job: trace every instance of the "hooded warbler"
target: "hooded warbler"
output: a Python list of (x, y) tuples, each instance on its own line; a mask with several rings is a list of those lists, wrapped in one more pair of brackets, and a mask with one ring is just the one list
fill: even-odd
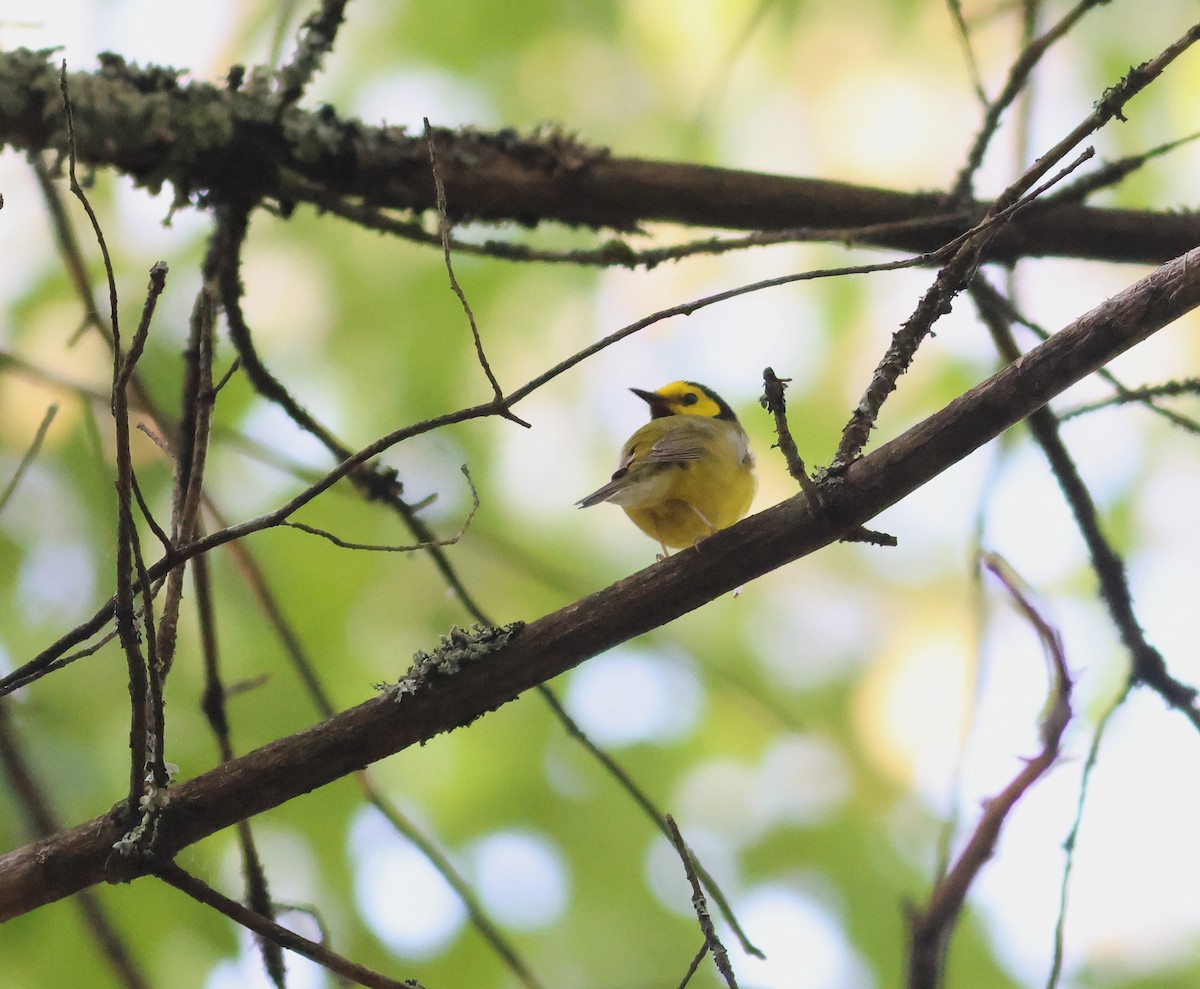
[(748, 437), (729, 405), (711, 390), (692, 381), (676, 381), (653, 392), (630, 389), (649, 404), (652, 419), (633, 434), (621, 450), (620, 464), (611, 481), (577, 503), (581, 508), (607, 501), (621, 506), (635, 524), (664, 547), (685, 548), (741, 519), (748, 511), (755, 491), (754, 458), (750, 451)]

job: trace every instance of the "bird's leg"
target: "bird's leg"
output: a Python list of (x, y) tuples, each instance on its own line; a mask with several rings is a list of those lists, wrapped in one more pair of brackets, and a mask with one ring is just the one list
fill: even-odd
[(694, 541), (693, 546), (697, 548), (701, 541), (716, 533), (718, 530), (702, 512), (692, 504), (686, 503), (689, 507), (709, 529), (711, 531), (706, 535), (701, 535)]

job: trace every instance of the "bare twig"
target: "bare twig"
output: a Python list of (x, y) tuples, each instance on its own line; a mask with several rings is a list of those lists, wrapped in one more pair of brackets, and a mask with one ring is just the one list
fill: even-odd
[(693, 958), (688, 968), (676, 989), (685, 989), (697, 971), (704, 958), (708, 953), (709, 947), (707, 940), (705, 940)]
[(542, 984), (511, 942), (487, 913), (476, 894), (445, 853), (390, 801), (380, 793), (369, 774), (364, 770), (355, 774), (366, 799), (380, 811), (396, 831), (411, 841), (445, 880), (459, 898), (476, 930), (526, 989), (542, 989)]
[[(207, 281), (200, 289), (193, 308), (182, 395), (178, 442), (174, 462), (170, 545), (174, 547), (190, 542), (199, 531), (199, 515), (202, 502), (203, 482), (210, 436), (211, 418), (215, 394), (212, 375), (213, 339), (216, 311), (215, 291)], [(160, 647), (157, 657), (158, 673), (164, 680), (173, 665), (185, 568), (181, 566), (168, 574), (159, 634)]]
[[(1131, 678), (1155, 690), (1167, 703), (1181, 712), (1200, 731), (1200, 712), (1196, 705), (1197, 690), (1172, 677), (1160, 652), (1148, 643), (1134, 611), (1131, 592), (1122, 560), (1103, 533), (1095, 504), (1060, 435), (1057, 418), (1047, 406), (1032, 412), (1028, 420), (1031, 432), (1048, 460), (1088, 548), (1092, 567), (1097, 576), (1103, 601), (1132, 659)], [(1013, 340), (1007, 318), (988, 306), (988, 295), (976, 296), (980, 312), (1002, 356), (1010, 363), (1023, 357)]]
[[(539, 248), (524, 244), (489, 239), (479, 243), (448, 236), (449, 247), (455, 253), (518, 262), (534, 262), (608, 268), (615, 267), (652, 269), (663, 263), (704, 255), (720, 255), (751, 248), (796, 243), (839, 243), (846, 246), (869, 245), (893, 236), (943, 230), (969, 222), (974, 214), (968, 209), (895, 221), (849, 226), (812, 226), (773, 230), (759, 230), (739, 236), (709, 237), (660, 247), (637, 249), (625, 240), (611, 239), (595, 248), (556, 250)], [(291, 179), (304, 189), (304, 197), (321, 210), (349, 221), (362, 228), (380, 231), (412, 242), (443, 247), (441, 233), (431, 233), (418, 221), (401, 219), (374, 205), (357, 202), (297, 175)]]
[(785, 389), (791, 378), (779, 379), (772, 368), (768, 367), (763, 370), (764, 392), (759, 403), (772, 415), (777, 438), (777, 446), (783, 455), (790, 475), (796, 480), (815, 509), (821, 505), (821, 496), (819, 488), (808, 476), (787, 422), (786, 412)]
[(325, 539), (341, 548), (364, 551), (379, 552), (411, 552), (429, 549), (433, 546), (442, 547), (457, 544), (462, 538), (471, 524), (480, 506), (480, 499), (466, 465), (462, 465), (460, 469), (467, 481), (472, 497), (472, 507), (458, 530), (451, 536), (409, 545), (387, 545), (358, 543), (347, 541), (327, 531), (298, 522), (287, 521), (281, 524)]
[[(192, 571), (205, 672), (205, 686), (200, 704), (218, 745), (221, 763), (229, 762), (235, 757), (225, 703), (226, 693), (221, 674), (216, 622), (207, 557), (201, 556), (194, 561)], [(276, 909), (270, 893), (265, 869), (259, 855), (249, 820), (237, 822), (237, 837), (248, 907), (270, 922), (276, 920)], [(285, 969), (281, 949), (277, 943), (260, 936), (258, 943), (265, 970), (274, 983), (281, 988), (285, 983)]]
[(424, 118), (424, 129), (435, 188), (436, 203), (444, 262), (452, 290), (459, 300), (469, 323), (478, 362), (492, 387), (496, 404), (500, 407), (499, 415), (530, 429), (530, 424), (510, 411), (504, 401), (504, 393), (491, 367), (484, 350), (480, 333), (471, 307), (458, 281), (453, 268), (449, 238), (450, 230), (445, 190), (437, 160), (435, 142), (428, 118)]
[(961, 0), (947, 0), (947, 5), (963, 50), (969, 76), (976, 96), (982, 106), (987, 109), (989, 102), (983, 86), (982, 79), (971, 38), (969, 29), (963, 12)]
[[(777, 445), (784, 457), (790, 474), (800, 485), (814, 511), (822, 507), (823, 499), (820, 487), (808, 477), (787, 423), (784, 392), (791, 379), (778, 379), (772, 368), (764, 369), (764, 393), (759, 402), (772, 414), (777, 438)], [(871, 543), (882, 546), (896, 546), (898, 541), (892, 535), (860, 527), (844, 536), (842, 541)]]
[(925, 906), (912, 911), (910, 918), (910, 952), (907, 989), (934, 989), (941, 984), (944, 951), (970, 887), (983, 867), (992, 856), (1006, 818), (1016, 803), (1057, 760), (1062, 735), (1071, 716), (1070, 698), (1072, 684), (1058, 634), (1040, 614), (1020, 585), (1019, 580), (999, 558), (987, 555), (984, 563), (1003, 583), (1014, 603), (1037, 633), (1046, 651), (1052, 674), (1051, 691), (1040, 722), (1041, 751), (1029, 760), (1002, 791), (985, 802), (979, 821), (958, 857), (934, 887)]
[(1081, 776), (1080, 788), (1075, 817), (1068, 835), (1064, 842), (1065, 860), (1060, 889), (1058, 916), (1056, 920), (1053, 957), (1047, 980), (1047, 989), (1056, 989), (1061, 974), (1064, 957), (1064, 940), (1069, 885), (1075, 859), (1075, 851), (1092, 773), (1096, 765), (1102, 740), (1113, 715), (1124, 703), (1131, 691), (1133, 684), (1127, 683), (1125, 687), (1104, 712), (1096, 727)]
[(0, 512), (3, 511), (13, 493), (36, 458), (40, 450), (49, 429), (58, 410), (58, 404), (50, 404), (30, 444), (9, 481), (0, 494)]
[(1102, 162), (1096, 170), (1082, 175), (1074, 181), (1066, 184), (1059, 190), (1043, 199), (1045, 205), (1082, 201), (1093, 193), (1116, 185), (1126, 177), (1152, 160), (1200, 138), (1200, 131), (1172, 141), (1161, 144), (1141, 153), (1124, 157), (1110, 162)]
[[(1016, 309), (1011, 300), (997, 290), (981, 275), (977, 275), (971, 285), (972, 297), (977, 300), (1011, 323), (1024, 326), (1043, 342), (1051, 336), (1045, 328), (1030, 320)], [(1144, 407), (1186, 431), (1200, 434), (1200, 423), (1190, 418), (1155, 404), (1152, 399), (1146, 398), (1141, 401)], [(1096, 375), (1115, 389), (1118, 399), (1131, 395), (1134, 390), (1127, 387), (1105, 366), (1096, 370)], [(1069, 412), (1059, 417), (1065, 420), (1078, 412)]]
[[(1141, 404), (1153, 410), (1161, 411), (1152, 401), (1157, 398), (1200, 395), (1200, 378), (1186, 378), (1153, 385), (1136, 388), (1122, 388), (1119, 393), (1106, 399), (1084, 405), (1069, 410), (1060, 414), (1060, 420), (1063, 421), (1111, 407), (1133, 403)], [(1200, 431), (1200, 427), (1188, 419), (1193, 431)]]
[[(47, 837), (61, 830), (62, 824), (41, 782), (25, 755), (24, 747), (10, 715), (9, 702), (0, 700), (0, 762), (8, 779), (9, 789), (23, 809), (33, 837)], [(74, 899), (83, 917), (86, 928), (115, 977), (125, 989), (148, 989), (150, 984), (135, 960), (128, 944), (111, 919), (104, 905), (93, 890), (84, 890)]]
[(156, 868), (155, 873), (160, 879), (201, 903), (215, 909), (257, 935), (316, 962), (338, 975), (358, 985), (379, 989), (420, 989), (420, 985), (413, 980), (398, 981), (353, 962), (323, 946), (281, 926), (225, 896), (173, 863), (169, 863)]
[(1041, 161), (1010, 186), (983, 219), (957, 242), (952, 255), (941, 269), (909, 318), (893, 336), (892, 341), (876, 368), (864, 393), (845, 426), (829, 474), (839, 475), (850, 462), (861, 454), (884, 403), (912, 362), (917, 350), (939, 318), (950, 311), (953, 299), (964, 289), (976, 273), (987, 245), (1003, 225), (1040, 195), (1090, 156), (1092, 149), (1088, 149), (1072, 163), (1045, 183), (1029, 191), (1034, 182), (1049, 169)]
[(955, 203), (970, 200), (974, 174), (978, 169), (1004, 112), (1016, 99), (1025, 88), (1030, 74), (1050, 47), (1064, 36), (1087, 11), (1107, 0), (1079, 0), (1059, 21), (1041, 36), (1025, 47), (1012, 66), (1002, 91), (988, 106), (983, 124), (968, 154), (966, 162), (957, 179), (951, 197)]
[(704, 893), (697, 875), (692, 856), (673, 818), (668, 814), (665, 819), (671, 841), (682, 862), (686, 876), (692, 888), (692, 902), (707, 948), (712, 953), (715, 965), (730, 989), (739, 989), (726, 951), (718, 936), (709, 911)]
[[(649, 796), (617, 761), (592, 740), (562, 706), (549, 686), (539, 683), (537, 690), (568, 735), (576, 739), (602, 766), (668, 840), (672, 840), (667, 815), (656, 806)], [(704, 885), (745, 952), (761, 959), (766, 956), (751, 940), (737, 918), (728, 899), (711, 874), (698, 859), (693, 858), (694, 865)]]
[[(116, 284), (110, 256), (98, 219), (77, 179), (73, 118), (64, 59), (59, 74), (68, 134), (70, 189), (83, 205), (102, 255), (108, 284), (113, 352), (112, 412), (116, 427), (116, 482), (118, 501), (115, 612), (117, 630), (127, 661), (131, 707), (130, 747), (131, 751), (128, 809), (131, 816), (136, 813), (144, 785), (143, 777), (153, 744), (147, 722), (148, 674), (136, 626), (133, 583), (135, 527), (131, 505), (133, 472), (129, 441), (128, 403), (124, 387), (128, 380), (126, 368), (134, 366), (121, 352)], [(154, 269), (146, 307), (152, 311), (152, 300), (156, 299)], [(129, 358), (141, 350), (136, 341)], [(148, 317), (142, 321), (148, 326)]]

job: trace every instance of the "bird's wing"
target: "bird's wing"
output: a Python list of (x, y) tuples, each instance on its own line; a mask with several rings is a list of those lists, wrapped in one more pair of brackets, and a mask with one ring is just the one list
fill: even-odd
[[(647, 480), (647, 474), (654, 475), (657, 470), (645, 471), (646, 467), (656, 468), (672, 465), (684, 465), (699, 460), (704, 454), (704, 443), (713, 428), (709, 420), (691, 417), (674, 416), (668, 420), (660, 419), (654, 420), (633, 436), (623, 452), (621, 463), (609, 482), (577, 503), (578, 507), (588, 507), (609, 500), (615, 495), (637, 483)], [(644, 431), (648, 429), (658, 433), (669, 420), (670, 428), (647, 445), (649, 438)]]
[(657, 440), (643, 456), (637, 458), (639, 463), (650, 464), (681, 464), (696, 461), (704, 455), (704, 449), (695, 435), (673, 435), (669, 434)]

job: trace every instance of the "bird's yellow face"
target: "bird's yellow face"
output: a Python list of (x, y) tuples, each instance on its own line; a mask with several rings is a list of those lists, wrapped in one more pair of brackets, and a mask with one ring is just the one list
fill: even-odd
[(737, 421), (733, 411), (719, 396), (695, 382), (677, 381), (666, 385), (653, 392), (636, 389), (630, 389), (650, 405), (652, 419), (673, 415), (691, 415)]

